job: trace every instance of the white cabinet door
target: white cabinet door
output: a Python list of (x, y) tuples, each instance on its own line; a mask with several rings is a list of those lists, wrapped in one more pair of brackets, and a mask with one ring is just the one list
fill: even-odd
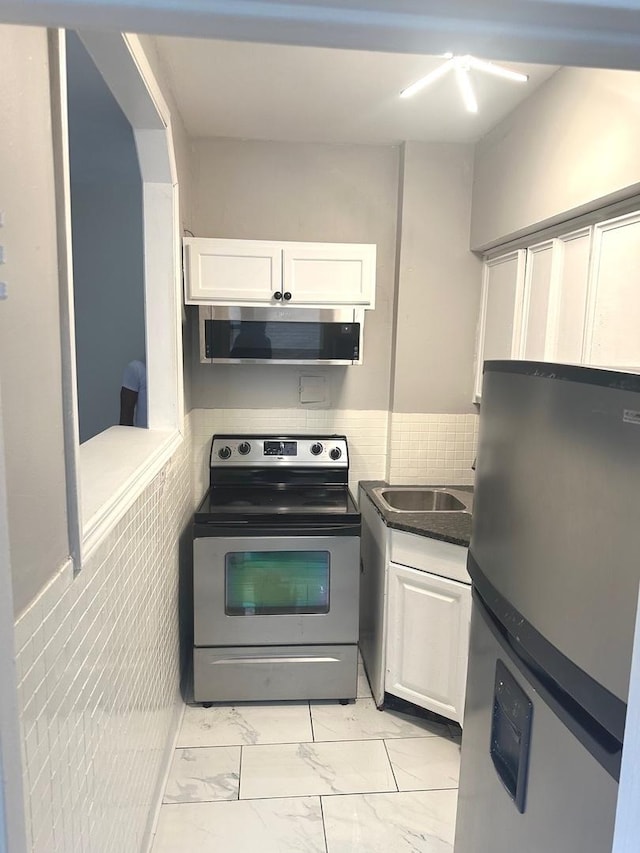
[(508, 359), (518, 357), (520, 348), (521, 320), (526, 254), (526, 250), (518, 250), (485, 262), (483, 273), (483, 284), (478, 339), (475, 389), (474, 400), (479, 403), (481, 396), (483, 369), (483, 361), (491, 359)]
[(284, 243), (283, 248), (283, 296), (291, 304), (312, 304), (316, 306), (355, 305), (371, 308), (375, 306), (375, 279), (376, 245), (363, 244)]
[(589, 302), (587, 314), (587, 328), (583, 358), (585, 364), (607, 368), (636, 370), (640, 368), (640, 213), (635, 213), (601, 223), (595, 226), (589, 282)]
[(238, 305), (244, 304), (265, 305), (278, 304), (273, 295), (281, 291), (282, 275), (282, 250), (280, 245), (266, 241), (233, 240), (210, 238), (184, 238), (185, 291), (186, 304), (212, 303)]
[(471, 586), (391, 563), (388, 568), (388, 609), (386, 691), (455, 721), (462, 723), (466, 682), (471, 604)]
[(587, 291), (592, 228), (588, 227), (562, 236), (554, 241), (558, 255), (557, 273), (553, 277), (549, 308), (549, 325), (547, 337), (547, 347), (545, 359), (554, 362), (577, 364), (581, 362), (584, 342), (587, 304)]
[(548, 344), (547, 337), (549, 328), (548, 320), (550, 297), (554, 288), (554, 279), (558, 276), (560, 249), (557, 240), (550, 240), (527, 248), (525, 280), (523, 302), (523, 313), (520, 356), (526, 360), (541, 361), (547, 359)]

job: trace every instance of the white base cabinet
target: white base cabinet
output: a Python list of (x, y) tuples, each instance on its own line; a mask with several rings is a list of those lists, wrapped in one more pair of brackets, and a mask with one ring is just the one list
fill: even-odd
[(462, 724), (464, 710), (471, 608), (471, 579), (466, 569), (467, 548), (416, 534), (388, 528), (365, 491), (360, 488), (359, 503), (362, 516), (360, 607), (360, 649), (376, 705), (382, 708), (386, 692)]
[(385, 691), (460, 723), (463, 717), (466, 681), (471, 607), (471, 586), (390, 562), (388, 566), (388, 605)]

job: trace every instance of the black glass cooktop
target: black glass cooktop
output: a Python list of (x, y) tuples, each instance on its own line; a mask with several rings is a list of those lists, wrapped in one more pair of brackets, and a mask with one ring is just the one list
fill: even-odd
[(292, 520), (291, 516), (330, 515), (345, 519), (351, 516), (358, 518), (358, 512), (347, 486), (314, 487), (258, 488), (254, 486), (218, 486), (208, 491), (196, 513), (196, 522), (205, 522), (214, 518), (254, 518), (261, 515), (268, 516), (286, 515)]

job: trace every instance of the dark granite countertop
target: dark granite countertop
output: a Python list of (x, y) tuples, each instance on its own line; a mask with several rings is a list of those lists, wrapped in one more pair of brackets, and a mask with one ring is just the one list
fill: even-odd
[[(471, 512), (400, 512), (387, 509), (373, 490), (382, 487), (399, 488), (415, 487), (415, 484), (402, 485), (396, 484), (392, 487), (385, 481), (360, 481), (359, 485), (369, 498), (387, 526), (391, 528), (468, 547), (471, 535)], [(445, 489), (460, 499), (471, 511), (473, 503), (473, 486), (467, 486), (440, 484), (433, 484), (433, 488)], [(430, 488), (425, 485), (418, 488)]]

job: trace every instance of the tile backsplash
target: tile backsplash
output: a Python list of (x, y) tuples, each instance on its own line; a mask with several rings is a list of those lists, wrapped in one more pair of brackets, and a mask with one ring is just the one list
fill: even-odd
[(476, 455), (479, 417), (474, 414), (435, 414), (393, 413), (391, 417), (388, 480), (394, 484), (474, 484), (474, 473), (471, 466)]
[(185, 442), (95, 550), (75, 579), (71, 563), (65, 564), (16, 622), (15, 634), (23, 748), (23, 765), (29, 848), (38, 853), (89, 851), (93, 853), (139, 853), (147, 839), (166, 753), (176, 727), (179, 710), (180, 657), (178, 599), (181, 538), (192, 513), (190, 438), (187, 419)]
[(293, 408), (276, 410), (238, 409), (197, 409), (193, 411), (194, 473), (195, 498), (199, 501), (208, 487), (210, 439), (215, 432), (244, 433), (323, 433), (338, 433), (347, 435), (349, 443), (350, 465), (350, 480), (353, 492), (357, 494), (358, 480), (385, 479), (388, 429), (388, 412), (379, 410), (306, 410)]
[(355, 495), (359, 480), (387, 479), (391, 483), (426, 483), (473, 484), (473, 472), (471, 468), (477, 445), (478, 416), (474, 414), (389, 413), (385, 410), (305, 410), (294, 408), (278, 410), (235, 409), (197, 409), (193, 411), (193, 459), (194, 499), (198, 502), (208, 487), (210, 439), (214, 433), (288, 432), (292, 433), (333, 432), (347, 434), (350, 453), (350, 484)]

